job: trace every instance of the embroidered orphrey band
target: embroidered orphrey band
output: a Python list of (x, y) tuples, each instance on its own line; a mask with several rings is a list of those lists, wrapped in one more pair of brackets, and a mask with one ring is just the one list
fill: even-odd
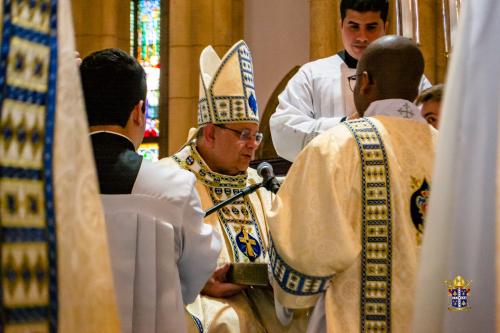
[(58, 331), (58, 300), (56, 224), (53, 176), (53, 150), (56, 103), (58, 38), (57, 31), (57, 0), (39, 1), (3, 1), (1, 10), (0, 87), (0, 273), (2, 280), (0, 291), (0, 332), (27, 332), (54, 333)]
[(271, 236), (270, 239), (270, 245), (269, 249), (270, 261), (270, 265), (274, 278), (285, 292), (293, 295), (302, 296), (310, 296), (319, 294), (325, 291), (333, 277), (333, 275), (323, 276), (313, 276), (304, 274), (289, 266), (278, 253), (274, 245)]
[(359, 151), (361, 160), (362, 190), (362, 241), (361, 275), (360, 310), (360, 332), (365, 333), (389, 333), (391, 329), (391, 269), (392, 247), (392, 226), (390, 192), (389, 167), (386, 152), (376, 126), (369, 119), (363, 118), (358, 120), (345, 123), (355, 138)]

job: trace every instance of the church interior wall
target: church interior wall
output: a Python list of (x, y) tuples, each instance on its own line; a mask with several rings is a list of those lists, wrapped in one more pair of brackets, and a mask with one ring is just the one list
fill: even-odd
[(309, 2), (305, 0), (298, 1), (280, 0), (269, 1), (264, 0), (245, 1), (245, 25), (244, 38), (252, 52), (255, 77), (256, 93), (259, 104), (259, 110), (261, 118), (270, 96), (277, 85), (290, 70), (297, 65), (301, 65), (309, 61)]
[[(198, 62), (200, 51), (210, 43), (221, 57), (232, 44), (241, 39), (246, 39), (253, 53), (257, 92), (261, 114), (275, 87), (291, 68), (311, 60), (331, 55), (342, 48), (341, 36), (338, 30), (339, 14), (339, 0), (275, 0), (271, 1), (261, 0), (162, 0), (162, 6), (167, 6), (168, 10), (163, 21), (167, 26), (167, 49), (163, 51), (168, 62), (162, 75), (163, 87), (167, 86), (166, 99), (161, 110), (169, 121), (161, 127), (167, 132), (163, 146), (163, 155), (173, 154), (186, 140), (189, 128), (196, 126), (196, 119), (199, 83)], [(102, 48), (115, 47), (130, 50), (130, 14), (129, 1), (117, 0), (72, 0), (77, 48), (82, 57)], [(426, 65), (425, 74), (433, 84), (444, 81), (448, 59), (444, 44), (442, 5), (444, 0), (418, 0), (420, 44), (425, 57)], [(395, 0), (390, 0), (389, 33), (396, 33)]]

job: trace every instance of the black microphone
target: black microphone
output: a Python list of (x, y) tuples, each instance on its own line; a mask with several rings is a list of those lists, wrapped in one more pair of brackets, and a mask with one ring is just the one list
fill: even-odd
[(205, 217), (211, 214), (221, 208), (233, 202), (241, 197), (248, 195), (254, 192), (259, 188), (263, 186), (264, 182), (256, 184), (253, 184), (247, 187), (242, 190), (237, 194), (221, 202), (205, 211)]
[(279, 182), (276, 178), (274, 174), (272, 166), (267, 162), (261, 162), (257, 167), (257, 174), (263, 178), (263, 182), (262, 183), (264, 188), (276, 194), (280, 187), (280, 183)]
[(279, 182), (274, 175), (272, 166), (267, 162), (263, 162), (258, 165), (257, 170), (259, 176), (263, 178), (262, 182), (257, 184), (253, 184), (243, 189), (237, 194), (221, 202), (205, 211), (205, 217), (211, 214), (225, 206), (233, 202), (241, 197), (248, 195), (254, 192), (261, 187), (263, 187), (272, 192), (276, 194), (280, 187), (280, 183)]

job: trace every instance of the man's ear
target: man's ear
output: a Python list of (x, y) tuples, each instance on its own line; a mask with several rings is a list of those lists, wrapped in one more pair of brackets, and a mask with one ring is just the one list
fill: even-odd
[(384, 25), (384, 30), (385, 34), (387, 34), (389, 27), (389, 23), (387, 20)]
[(143, 113), (143, 106), (144, 102), (145, 101), (141, 100), (134, 106), (134, 108), (131, 115), (133, 123), (138, 126), (142, 126), (144, 125), (146, 121), (146, 116), (144, 111)]
[(360, 80), (359, 85), (360, 83), (359, 91), (361, 94), (366, 95), (371, 91), (373, 84), (373, 83), (369, 74), (367, 71), (363, 71), (361, 77), (360, 75)]
[(212, 124), (207, 124), (203, 129), (203, 137), (206, 143), (210, 146), (214, 145), (215, 140), (215, 136), (216, 126)]
[(341, 17), (338, 22), (338, 30), (341, 31), (342, 29), (342, 27), (343, 21)]

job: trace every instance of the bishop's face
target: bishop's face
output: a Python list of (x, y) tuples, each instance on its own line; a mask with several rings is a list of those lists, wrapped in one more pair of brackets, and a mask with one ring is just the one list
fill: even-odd
[(344, 20), (340, 22), (340, 28), (342, 35), (342, 39), (344, 47), (349, 54), (355, 59), (359, 60), (367, 46), (373, 41), (385, 34), (387, 27), (387, 21), (385, 24), (381, 17), (381, 13), (372, 11), (364, 12), (359, 12), (354, 10), (348, 9)]
[[(215, 131), (214, 135), (215, 139), (214, 146), (212, 152), (215, 158), (212, 160), (217, 164), (211, 167), (214, 171), (228, 175), (235, 175), (247, 171), (251, 161), (255, 156), (255, 152), (261, 140), (256, 137), (262, 135), (258, 133), (259, 127), (256, 123), (248, 123), (233, 123), (221, 126), (215, 126)], [(241, 133), (245, 133), (243, 136)]]

